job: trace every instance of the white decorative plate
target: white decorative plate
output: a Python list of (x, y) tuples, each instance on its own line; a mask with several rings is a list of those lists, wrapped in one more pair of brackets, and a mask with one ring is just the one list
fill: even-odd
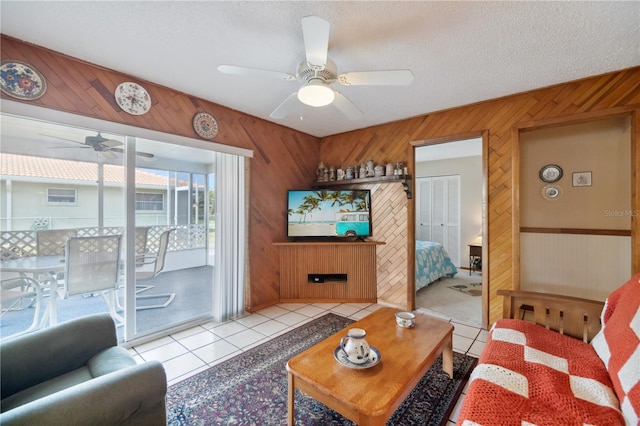
[(201, 137), (205, 139), (212, 139), (217, 135), (218, 131), (218, 124), (215, 118), (210, 114), (204, 112), (200, 112), (195, 115), (193, 119), (193, 127), (196, 133)]
[(2, 62), (0, 66), (0, 89), (6, 94), (12, 97), (23, 100), (34, 100), (39, 98), (46, 92), (46, 82), (42, 74), (36, 69), (30, 65), (17, 61), (6, 60)]
[(539, 176), (541, 180), (547, 183), (552, 183), (556, 182), (561, 179), (563, 175), (563, 171), (561, 167), (557, 165), (553, 164), (549, 164), (541, 168), (539, 172)]
[(370, 351), (369, 360), (362, 364), (356, 364), (348, 360), (346, 353), (338, 346), (334, 351), (334, 356), (337, 361), (341, 364), (347, 367), (355, 369), (365, 369), (370, 368), (378, 364), (381, 360), (380, 352), (372, 346), (370, 346)]
[(555, 200), (561, 197), (562, 193), (562, 189), (560, 186), (556, 185), (548, 185), (542, 188), (542, 195), (545, 199), (550, 201)]
[(117, 87), (115, 91), (115, 99), (119, 106), (126, 112), (133, 115), (142, 115), (149, 111), (151, 107), (151, 99), (149, 94), (143, 87), (136, 83), (130, 82), (124, 82)]

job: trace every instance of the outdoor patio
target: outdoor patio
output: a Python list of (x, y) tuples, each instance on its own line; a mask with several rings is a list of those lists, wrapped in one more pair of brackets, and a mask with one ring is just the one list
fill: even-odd
[[(214, 266), (201, 266), (164, 272), (143, 283), (154, 287), (139, 293), (145, 296), (157, 294), (175, 293), (175, 299), (165, 308), (145, 309), (136, 311), (136, 333), (147, 333), (164, 327), (168, 324), (175, 324), (187, 321), (196, 316), (211, 313)], [(108, 307), (105, 301), (100, 295), (96, 295), (88, 297), (80, 295), (63, 300), (59, 298), (57, 302), (57, 314), (58, 322), (63, 322), (73, 318), (99, 312), (108, 312)], [(33, 320), (34, 307), (28, 307), (21, 310), (7, 312), (0, 320), (0, 338), (4, 338), (27, 329)], [(138, 299), (138, 306), (160, 303), (163, 299)], [(49, 302), (48, 294), (43, 301), (43, 307), (40, 318), (46, 313), (45, 309)], [(118, 338), (123, 341), (123, 327), (118, 327)], [(119, 300), (123, 305), (123, 293), (119, 290)]]

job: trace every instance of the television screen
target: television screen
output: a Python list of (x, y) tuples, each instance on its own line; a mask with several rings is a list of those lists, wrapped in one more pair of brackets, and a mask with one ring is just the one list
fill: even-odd
[(299, 237), (366, 237), (372, 234), (370, 209), (371, 205), (371, 195), (369, 190), (335, 190), (319, 189), (317, 190), (289, 190), (288, 195), (288, 237), (294, 238)]

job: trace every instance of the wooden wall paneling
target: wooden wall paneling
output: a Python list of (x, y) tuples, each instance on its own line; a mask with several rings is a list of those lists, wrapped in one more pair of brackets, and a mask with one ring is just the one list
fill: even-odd
[[(633, 272), (640, 272), (640, 179), (640, 109), (636, 109), (632, 115), (631, 124), (631, 137), (632, 145), (631, 150), (632, 172), (632, 209), (635, 209), (631, 219), (632, 243), (631, 251)], [(640, 93), (638, 93), (637, 100), (640, 104)]]
[[(486, 130), (482, 132), (482, 207), (481, 211), (482, 217), (482, 230), (483, 240), (487, 242), (488, 228), (488, 199), (487, 188), (489, 164), (488, 162), (489, 156), (489, 134)], [(482, 296), (482, 314), (481, 319), (483, 325), (488, 326), (489, 320), (490, 296), (489, 292), (490, 272), (487, 267), (485, 272), (482, 275), (482, 283), (483, 287)], [(482, 258), (487, 263), (491, 262), (490, 254), (487, 243), (483, 243), (482, 250)]]
[(287, 130), (279, 125), (277, 129), (270, 129), (262, 135), (255, 136), (256, 144), (260, 148), (252, 160), (250, 227), (250, 259), (252, 266), (252, 283), (248, 309), (255, 310), (271, 305), (279, 301), (279, 256), (277, 248), (272, 246), (273, 241), (282, 241), (286, 240), (287, 204), (286, 200), (287, 190), (292, 189), (309, 187), (314, 179), (319, 156), (318, 142), (288, 134), (281, 135), (277, 130)]
[[(497, 290), (514, 288), (514, 237), (513, 225), (514, 205), (512, 160), (514, 135), (513, 128), (524, 122), (555, 119), (564, 121), (585, 113), (599, 114), (622, 108), (634, 111), (637, 117), (640, 109), (640, 66), (625, 70), (588, 78), (447, 110), (431, 113), (424, 116), (327, 137), (322, 140), (321, 155), (322, 161), (339, 159), (346, 150), (359, 158), (370, 157), (377, 161), (384, 161), (378, 157), (383, 145), (388, 152), (404, 152), (410, 141), (430, 140), (474, 132), (487, 132), (487, 145), (485, 159), (487, 166), (487, 202), (485, 240), (485, 255), (489, 261), (487, 268), (489, 276), (489, 324), (502, 316), (502, 298), (497, 296)], [(632, 231), (634, 272), (640, 271), (640, 227), (637, 216), (633, 221)], [(634, 180), (635, 187), (633, 209), (640, 209), (638, 174), (639, 155), (635, 146)], [(635, 145), (638, 137), (638, 117), (633, 132)], [(408, 247), (414, 243), (414, 236), (409, 234)]]
[(385, 243), (378, 246), (376, 252), (376, 275), (377, 299), (379, 303), (404, 309), (409, 309), (407, 288), (408, 284), (407, 265), (408, 223), (406, 219), (408, 212), (408, 200), (401, 183), (396, 182), (392, 183), (360, 183), (354, 184), (349, 188), (356, 189), (367, 189), (371, 191), (372, 228), (373, 232), (371, 240)]
[[(178, 91), (95, 65), (2, 35), (0, 48), (2, 60), (18, 60), (31, 64), (41, 71), (47, 81), (48, 87), (44, 96), (29, 103), (43, 107), (182, 136), (198, 139), (192, 127), (192, 119), (196, 112), (206, 111), (215, 116), (219, 123), (219, 132), (214, 142), (253, 150), (255, 156), (249, 160), (251, 169), (249, 180), (250, 192), (248, 250), (249, 263), (247, 309), (254, 310), (277, 303), (279, 299), (279, 279), (278, 253), (271, 243), (281, 241), (286, 237), (286, 189), (311, 186), (320, 155), (319, 138), (304, 134)], [(113, 98), (114, 91), (118, 84), (125, 81), (139, 82), (148, 90), (152, 99), (152, 109), (142, 116), (132, 116), (119, 109)], [(1, 93), (3, 99), (12, 99)]]
[[(520, 265), (520, 226), (518, 218), (520, 217), (520, 193), (518, 189), (520, 184), (520, 160), (519, 137), (519, 129), (514, 127), (512, 130), (512, 168), (513, 172), (512, 177), (513, 186), (512, 197), (513, 212), (512, 231), (513, 238), (512, 253), (513, 258), (512, 261), (513, 265)], [(513, 272), (513, 279), (512, 290), (520, 290), (520, 268), (515, 266)]]

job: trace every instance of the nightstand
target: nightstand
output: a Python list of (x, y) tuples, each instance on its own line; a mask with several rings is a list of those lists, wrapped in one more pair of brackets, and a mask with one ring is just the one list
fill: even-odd
[(469, 245), (469, 271), (470, 269), (469, 276), (473, 272), (482, 272), (482, 246), (478, 245)]

